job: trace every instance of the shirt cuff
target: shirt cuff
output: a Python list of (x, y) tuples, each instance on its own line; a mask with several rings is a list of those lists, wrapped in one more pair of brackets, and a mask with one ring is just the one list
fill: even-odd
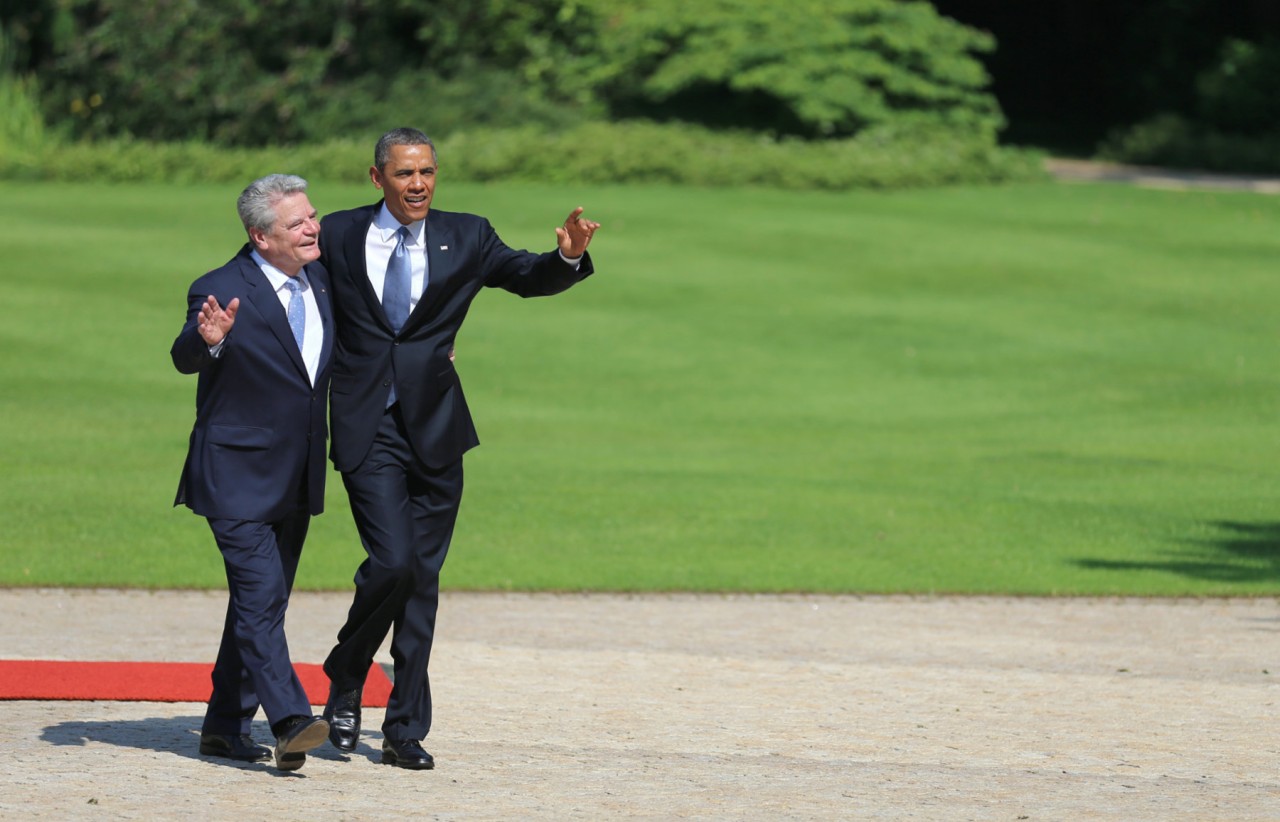
[(581, 261), (583, 257), (581, 255), (577, 257), (573, 258), (566, 257), (562, 250), (558, 250), (558, 252), (564, 261), (575, 269), (575, 270), (579, 268)]
[(226, 342), (226, 336), (215, 345), (209, 346), (208, 353), (215, 358), (219, 358)]

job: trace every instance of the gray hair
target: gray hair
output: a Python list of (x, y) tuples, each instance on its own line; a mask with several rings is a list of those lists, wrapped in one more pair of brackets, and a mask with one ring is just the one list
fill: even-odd
[(280, 200), (287, 196), (307, 192), (308, 182), (300, 176), (276, 173), (268, 175), (251, 182), (240, 195), (237, 201), (237, 212), (246, 231), (254, 228), (265, 232), (273, 226), (277, 218), (275, 207)]
[(390, 149), (394, 146), (419, 146), (424, 145), (430, 147), (433, 162), (437, 162), (435, 146), (430, 138), (422, 131), (412, 128), (402, 127), (386, 132), (378, 141), (375, 147), (374, 158), (374, 166), (380, 171), (390, 159)]

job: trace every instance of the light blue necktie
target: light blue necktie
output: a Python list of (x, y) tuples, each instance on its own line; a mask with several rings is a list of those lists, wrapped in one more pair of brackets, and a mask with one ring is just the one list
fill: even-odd
[(383, 286), (383, 305), (388, 319), (394, 331), (399, 332), (409, 316), (410, 310), (412, 269), (406, 241), (409, 237), (409, 229), (403, 226), (397, 230), (397, 243), (389, 259)]
[(301, 291), (305, 289), (305, 285), (295, 278), (290, 278), (285, 281), (285, 286), (290, 292), (290, 297), (287, 309), (287, 315), (289, 324), (298, 346), (299, 352), (303, 351), (305, 333), (306, 313)]

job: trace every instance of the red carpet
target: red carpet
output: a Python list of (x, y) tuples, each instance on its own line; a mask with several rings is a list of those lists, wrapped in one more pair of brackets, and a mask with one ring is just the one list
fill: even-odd
[[(0, 700), (44, 700), (206, 702), (210, 696), (212, 663), (136, 662), (92, 662), (0, 660)], [(325, 705), (330, 682), (319, 664), (294, 664), (298, 675), (312, 705)], [(375, 663), (370, 670), (363, 693), (363, 706), (368, 707), (386, 707), (392, 684), (379, 665)]]

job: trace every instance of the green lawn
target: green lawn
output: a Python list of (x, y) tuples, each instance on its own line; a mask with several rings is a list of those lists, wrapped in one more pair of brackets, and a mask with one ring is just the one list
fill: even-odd
[[(829, 194), (618, 187), (462, 186), (443, 178), (436, 205), (486, 214), (511, 245), (549, 249), (555, 227), (575, 204), (606, 224), (593, 248), (600, 273), (564, 296), (527, 302), (499, 291), (482, 294), (459, 341), (458, 362), (484, 445), (467, 456), (467, 493), (444, 583), (451, 588), (1088, 594), (1280, 594), (1280, 477), (1276, 446), (1280, 392), (1280, 199), (1256, 195), (1145, 191), (1115, 186), (1042, 185), (888, 193)], [(213, 538), (200, 518), (170, 506), (193, 415), (195, 379), (174, 372), (167, 351), (182, 322), (188, 282), (230, 257), (243, 239), (232, 208), (239, 187), (4, 185), (0, 185), (0, 461), (0, 585), (224, 586)], [(305, 588), (346, 588), (362, 555), (336, 474), (325, 514), (315, 521), (298, 583)], [(368, 185), (312, 187), (312, 201), (323, 213), (374, 199)]]

